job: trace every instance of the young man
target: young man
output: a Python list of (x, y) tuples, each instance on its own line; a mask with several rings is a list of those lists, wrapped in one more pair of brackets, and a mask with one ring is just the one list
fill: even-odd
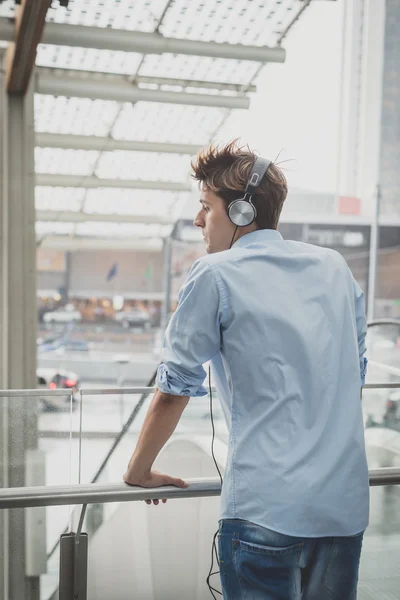
[(360, 396), (366, 370), (365, 347), (366, 328), (363, 295), (340, 254), (330, 249), (284, 240), (276, 229), (287, 190), (286, 180), (278, 167), (271, 163), (252, 197), (257, 219), (249, 225), (240, 228), (231, 221), (227, 210), (232, 201), (242, 197), (257, 157), (250, 151), (232, 143), (222, 148), (210, 148), (200, 154), (193, 166), (194, 176), (201, 184), (200, 209), (194, 223), (202, 229), (208, 255), (195, 262), (180, 293), (179, 304), (166, 332), (156, 391), (124, 480), (129, 484), (150, 487), (166, 485), (186, 486), (185, 482), (151, 470), (155, 458), (175, 428), (190, 396), (205, 395), (203, 364), (209, 359), (229, 428), (229, 445), (221, 499), (222, 509), (219, 531), (219, 554), (224, 599), (313, 600), (355, 600), (363, 532), (368, 525), (369, 489)]

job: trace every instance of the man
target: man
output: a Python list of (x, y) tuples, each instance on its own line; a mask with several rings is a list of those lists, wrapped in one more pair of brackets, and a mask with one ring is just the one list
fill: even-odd
[(239, 228), (229, 219), (228, 208), (234, 200), (242, 197), (256, 160), (255, 154), (232, 143), (222, 148), (210, 148), (199, 154), (193, 168), (195, 178), (201, 183), (200, 210), (194, 222), (202, 231), (208, 255), (195, 262), (180, 292), (179, 305), (167, 329), (155, 395), (124, 479), (127, 483), (147, 487), (167, 485), (186, 486), (184, 481), (152, 471), (154, 459), (174, 430), (190, 396), (205, 395), (203, 364), (209, 359), (229, 429), (228, 455), (221, 498), (222, 510), (219, 528), (219, 552), (222, 585), (225, 599), (312, 600), (355, 600), (363, 532), (368, 525), (369, 490), (360, 395), (366, 372), (365, 345), (366, 328), (363, 295), (340, 254), (332, 250), (283, 239), (276, 229), (287, 192), (286, 180), (278, 167), (271, 163), (252, 197), (257, 217), (251, 224)]

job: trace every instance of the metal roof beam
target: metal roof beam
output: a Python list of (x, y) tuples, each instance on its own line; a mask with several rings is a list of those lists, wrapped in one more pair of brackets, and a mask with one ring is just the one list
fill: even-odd
[[(53, 23), (47, 23), (44, 32), (42, 42), (46, 44), (87, 48), (91, 48), (147, 54), (159, 54), (166, 53), (192, 55), (219, 58), (254, 61), (259, 62), (274, 62), (283, 63), (285, 59), (285, 51), (282, 47), (252, 46), (225, 43), (207, 42), (183, 39), (167, 38), (157, 33), (152, 33), (75, 25), (68, 25)], [(0, 21), (0, 39), (9, 39), (10, 31), (9, 19), (3, 18)]]
[[(131, 79), (136, 83), (141, 84), (156, 85), (160, 86), (165, 85), (181, 87), (188, 87), (210, 89), (215, 89), (221, 91), (226, 91), (241, 92), (243, 88), (243, 84), (233, 83), (198, 80), (182, 79), (163, 77), (136, 75)], [(246, 92), (251, 92), (253, 93), (257, 91), (257, 86), (252, 84), (250, 85), (246, 85)]]
[[(92, 79), (99, 81), (105, 82), (109, 85), (117, 85), (122, 82), (124, 84), (128, 83), (135, 86), (154, 86), (160, 87), (164, 86), (180, 88), (189, 88), (202, 89), (206, 91), (213, 89), (219, 91), (224, 91), (240, 93), (247, 92), (257, 92), (257, 87), (252, 84), (245, 85), (237, 83), (220, 82), (179, 78), (175, 78), (152, 76), (147, 76), (136, 74), (132, 76), (114, 73), (56, 67), (36, 67), (36, 73), (40, 76), (51, 76), (76, 78), (81, 80)], [(175, 91), (181, 91), (180, 89)]]
[(175, 222), (169, 217), (162, 217), (158, 215), (139, 215), (113, 214), (90, 214), (82, 212), (77, 212), (67, 211), (59, 212), (56, 210), (36, 210), (36, 221), (57, 222), (67, 222), (71, 223), (94, 222), (127, 223), (152, 224), (159, 225), (171, 225)]
[(160, 190), (186, 192), (191, 191), (191, 187), (190, 183), (182, 182), (158, 181), (127, 180), (117, 179), (103, 179), (93, 176), (46, 174), (40, 174), (36, 173), (35, 184), (39, 186), (56, 187), (76, 187), (88, 189), (97, 188), (141, 189), (144, 190)]
[(132, 103), (142, 101), (225, 108), (234, 109), (249, 109), (250, 99), (244, 95), (236, 96), (180, 92), (140, 88), (127, 81), (122, 79), (118, 83), (113, 80), (99, 80), (96, 76), (83, 78), (76, 77), (48, 75), (39, 72), (36, 77), (36, 93), (59, 96), (89, 98)]
[(97, 250), (101, 249), (118, 250), (139, 250), (151, 252), (158, 252), (162, 251), (163, 245), (163, 241), (159, 238), (140, 239), (135, 238), (129, 239), (121, 239), (91, 238), (79, 236), (72, 237), (67, 235), (63, 236), (59, 235), (49, 235), (44, 237), (40, 247), (74, 251), (81, 250)]
[(29, 0), (22, 0), (21, 4), (16, 7), (15, 29), (13, 26), (13, 34), (8, 47), (6, 57), (6, 72), (7, 90), (9, 94), (20, 95), (24, 95), (28, 86), (35, 62), (37, 46), (42, 36), (47, 11), (51, 4), (51, 0), (36, 0), (33, 2)]
[(195, 155), (202, 147), (202, 145), (178, 144), (124, 140), (117, 140), (112, 138), (93, 136), (44, 133), (36, 133), (35, 140), (36, 146), (53, 148), (102, 151), (112, 151), (117, 150), (143, 152), (168, 153), (190, 155)]

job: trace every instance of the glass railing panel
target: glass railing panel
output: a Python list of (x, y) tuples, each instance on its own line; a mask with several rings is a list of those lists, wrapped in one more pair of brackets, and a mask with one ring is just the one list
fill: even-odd
[(360, 576), (357, 600), (397, 600), (400, 584), (399, 564), (400, 558), (400, 486), (383, 486), (381, 487), (372, 487), (370, 491), (371, 508), (370, 519), (370, 524), (365, 534), (360, 567)]
[[(368, 366), (367, 379), (366, 378), (367, 387), (363, 389), (362, 406), (365, 431), (365, 437), (369, 468), (374, 468), (396, 466), (400, 466), (400, 370), (395, 367), (371, 360)], [(377, 388), (369, 389), (367, 384), (380, 384)]]
[[(121, 503), (105, 524), (89, 539), (88, 566), (88, 600), (126, 600), (129, 591), (129, 597), (144, 600), (175, 600), (179, 598), (189, 598), (193, 600), (207, 600), (211, 597), (206, 582), (210, 567), (212, 539), (218, 526), (219, 498), (191, 498), (193, 499), (172, 500), (158, 506), (149, 506), (143, 502)], [(218, 576), (214, 576), (212, 580), (216, 587), (220, 590)]]
[[(215, 497), (169, 500), (166, 504), (148, 505), (144, 502), (120, 503), (117, 508), (109, 513), (109, 506), (103, 504), (102, 511), (106, 517), (94, 535), (89, 529), (92, 522), (88, 513), (85, 525), (89, 533), (88, 600), (101, 600), (112, 597), (116, 600), (125, 600), (128, 589), (131, 596), (147, 600), (165, 600), (181, 598), (190, 598), (194, 600), (208, 600), (210, 596), (206, 582), (210, 567), (212, 540), (218, 525), (220, 498)], [(208, 450), (210, 436), (197, 432), (196, 436), (176, 435), (169, 445), (164, 449), (156, 461), (155, 468), (183, 478), (216, 476), (215, 466)], [(219, 587), (218, 576), (214, 576), (214, 584)], [(220, 449), (215, 453), (221, 457)], [(220, 463), (222, 472), (223, 456)]]
[[(180, 598), (190, 598), (194, 600), (207, 600), (210, 595), (205, 581), (210, 567), (212, 537), (217, 527), (219, 498), (204, 498), (202, 499), (174, 500), (158, 506), (148, 506), (144, 503), (121, 503), (109, 520), (89, 541), (88, 600), (105, 600), (112, 595), (115, 600), (125, 600), (128, 588), (131, 596), (147, 600), (166, 600)], [(361, 559), (358, 592), (358, 600), (397, 600), (400, 581), (398, 566), (400, 558), (400, 486), (371, 487), (371, 514), (370, 525), (365, 534)], [(220, 589), (219, 579), (217, 574), (212, 581), (216, 588)]]
[(368, 359), (400, 369), (400, 321), (393, 320), (369, 326), (366, 340)]
[[(143, 400), (142, 393), (125, 393), (117, 391), (110, 393), (103, 393), (100, 388), (98, 395), (92, 387), (87, 394), (84, 388), (81, 392), (82, 406), (82, 420), (80, 466), (80, 482), (89, 483), (95, 479), (99, 481), (98, 472), (104, 463), (101, 482), (120, 481), (125, 468), (136, 443), (147, 410), (152, 396), (152, 392)], [(136, 414), (125, 434), (121, 437), (121, 433), (135, 410)], [(138, 409), (139, 403), (143, 401), (142, 406)], [(120, 439), (117, 446), (115, 442)]]
[[(8, 450), (9, 448), (7, 476), (4, 487), (69, 485), (78, 483), (78, 446), (80, 426), (79, 420), (78, 397), (72, 390), (51, 390), (47, 389), (30, 391), (28, 390), (7, 392), (8, 396), (0, 397), (2, 415), (6, 421), (9, 439)], [(57, 544), (60, 536), (70, 526), (72, 508), (67, 506), (50, 506), (44, 509), (43, 534), (45, 538), (45, 552), (47, 556)], [(58, 553), (54, 552), (47, 568), (53, 575), (47, 578), (45, 585), (49, 589), (52, 580), (58, 582)]]
[(8, 438), (8, 480), (5, 487), (13, 487), (43, 485), (63, 485), (77, 482), (75, 475), (77, 460), (73, 453), (71, 442), (73, 435), (79, 434), (79, 425), (74, 422), (74, 407), (76, 403), (73, 393), (60, 390), (22, 390), (0, 391), (0, 408), (2, 417), (6, 426)]

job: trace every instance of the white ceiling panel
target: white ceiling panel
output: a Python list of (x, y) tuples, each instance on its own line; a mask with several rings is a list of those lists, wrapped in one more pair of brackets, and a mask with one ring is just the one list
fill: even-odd
[(84, 222), (76, 224), (76, 234), (84, 236), (106, 237), (119, 238), (127, 238), (133, 236), (139, 238), (165, 237), (169, 234), (172, 228), (168, 225), (152, 225), (125, 223), (103, 222)]
[(274, 45), (283, 29), (293, 18), (293, 9), (300, 6), (299, 0), (236, 0), (232, 2), (224, 0), (174, 0), (164, 18), (159, 31), (165, 36), (206, 41), (226, 42), (234, 44), (257, 45)]
[(92, 174), (100, 153), (97, 151), (90, 151), (69, 149), (41, 148), (36, 147), (35, 150), (35, 170), (37, 173), (60, 174), (76, 174), (84, 176)]
[(96, 100), (92, 100), (84, 98), (67, 98), (62, 96), (56, 97), (47, 95), (35, 94), (35, 130), (41, 132), (107, 136), (120, 108), (119, 103), (110, 101)]
[(82, 203), (85, 197), (85, 189), (81, 188), (60, 188), (37, 186), (35, 188), (35, 202), (36, 210), (42, 210), (67, 211), (77, 212), (81, 209)]
[(162, 14), (168, 0), (70, 0), (68, 8), (61, 7), (57, 1), (53, 0), (52, 7), (47, 14), (47, 21), (52, 22), (97, 27), (144, 31), (152, 31), (157, 24)]
[(39, 237), (49, 235), (71, 235), (74, 233), (76, 224), (68, 222), (59, 222), (55, 221), (36, 221), (36, 232)]
[(84, 208), (86, 213), (99, 214), (142, 215), (150, 215), (166, 217), (170, 216), (174, 218), (178, 206), (183, 206), (191, 195), (187, 193), (178, 193), (174, 192), (145, 190), (139, 192), (136, 190), (121, 190), (93, 189), (87, 191)]
[(221, 123), (225, 113), (225, 109), (209, 107), (186, 106), (143, 102), (120, 104), (116, 102), (78, 98), (57, 97), (35, 94), (35, 128), (38, 132), (106, 136), (110, 134), (116, 139), (159, 142), (205, 144), (209, 142), (210, 137)]
[(189, 157), (176, 154), (161, 154), (146, 152), (136, 152), (115, 151), (111, 152), (103, 152), (94, 173), (101, 178), (109, 178), (157, 181), (184, 181), (188, 179), (190, 174), (190, 161)]
[(212, 82), (217, 82), (241, 84), (246, 84), (251, 81), (259, 66), (258, 62), (230, 60), (219, 58), (203, 57), (184, 55), (175, 55), (167, 53), (160, 56), (151, 55), (146, 56), (140, 69), (140, 75), (158, 77), (165, 77), (166, 72), (172, 78), (191, 79)]
[(72, 174), (84, 176), (94, 174), (100, 178), (153, 181), (186, 181), (190, 175), (190, 160), (188, 156), (176, 154), (162, 154), (147, 152), (132, 152), (122, 151), (104, 152), (69, 149), (47, 148), (36, 147), (35, 152), (35, 169), (36, 173), (61, 174)]
[(44, 67), (64, 68), (67, 69), (131, 75), (136, 73), (142, 59), (142, 54), (125, 52), (93, 49), (39, 44), (36, 59), (36, 65)]
[(224, 109), (207, 107), (185, 106), (170, 104), (159, 104), (147, 102), (139, 102), (134, 105), (125, 103), (117, 118), (111, 134), (117, 139), (123, 139), (143, 141), (153, 141), (177, 143), (207, 144), (215, 129), (221, 124), (224, 114)]
[(56, 220), (56, 213), (64, 211), (78, 212), (83, 209), (86, 214), (125, 215), (132, 216), (136, 215), (168, 217), (172, 219), (177, 216), (177, 212), (191, 197), (189, 193), (164, 191), (116, 189), (99, 188), (86, 190), (82, 188), (67, 188), (35, 186), (35, 204), (37, 210), (46, 211), (54, 211)]

